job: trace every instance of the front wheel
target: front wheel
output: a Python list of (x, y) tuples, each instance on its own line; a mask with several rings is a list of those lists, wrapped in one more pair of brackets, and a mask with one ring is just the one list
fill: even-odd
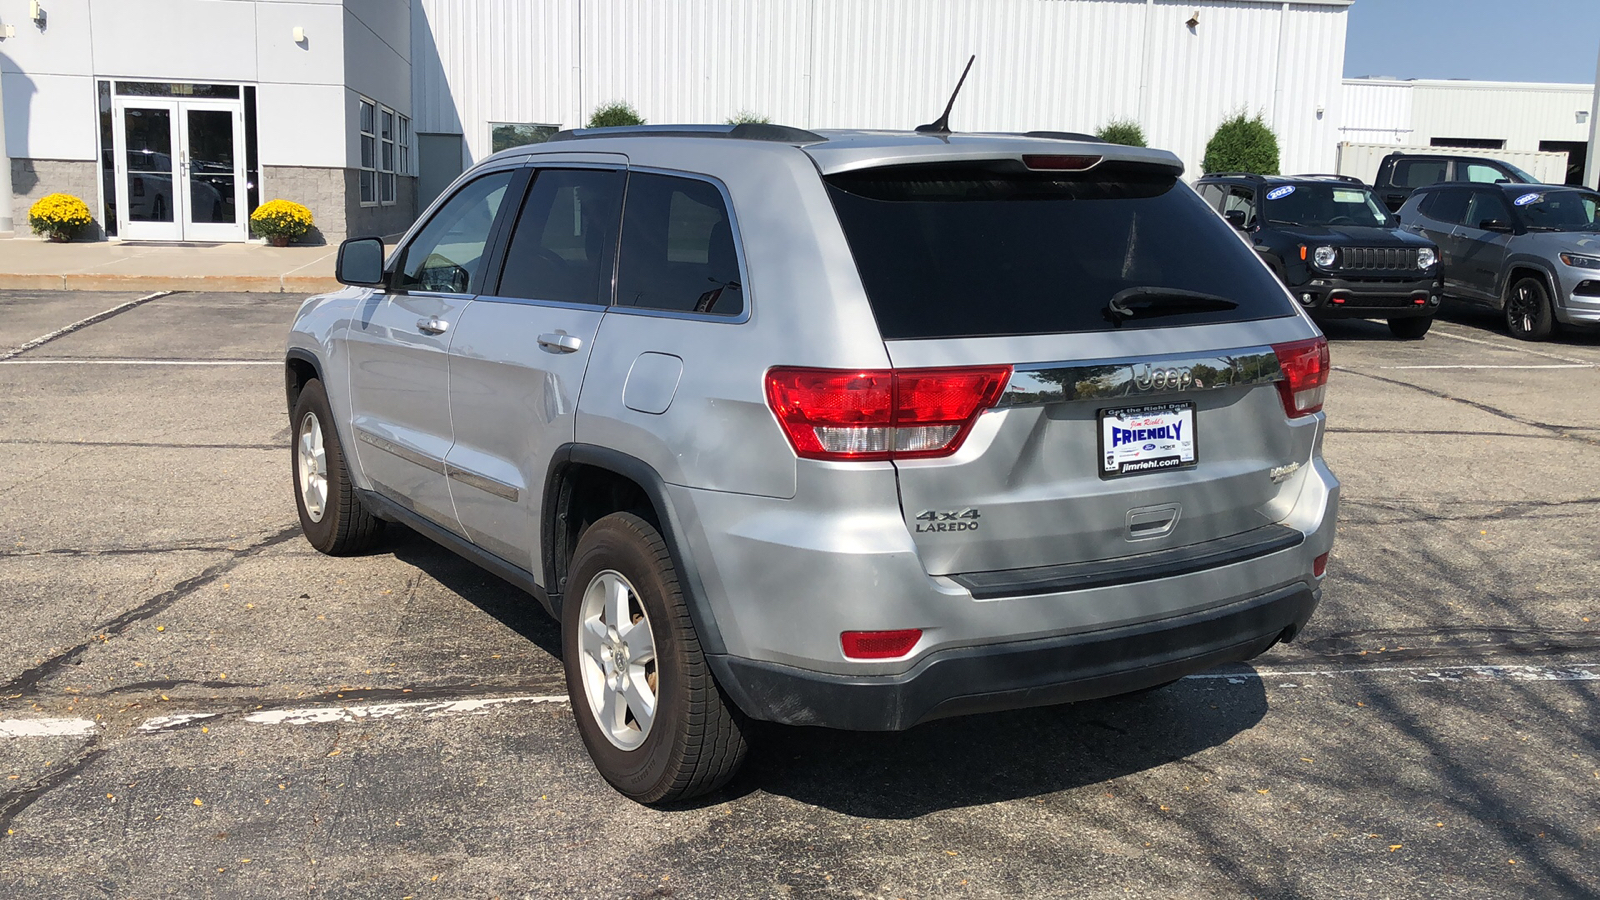
[(745, 758), (744, 717), (720, 693), (703, 655), (664, 540), (648, 520), (631, 513), (614, 513), (597, 520), (578, 541), (567, 583), (574, 587), (562, 604), (562, 654), (569, 695), (580, 734), (601, 775), (622, 794), (646, 804), (675, 802), (713, 791), (732, 778)]
[(317, 550), (330, 555), (351, 555), (370, 549), (381, 536), (385, 524), (365, 508), (353, 486), (325, 390), (319, 380), (311, 379), (303, 386), (295, 404), (291, 420), (293, 424), (292, 469), (295, 494), (301, 527), (307, 539)]
[(1513, 284), (1505, 305), (1505, 316), (1508, 330), (1513, 337), (1523, 340), (1536, 341), (1547, 339), (1554, 331), (1554, 318), (1548, 291), (1540, 279), (1533, 277), (1524, 277)]
[(1388, 327), (1394, 337), (1404, 340), (1415, 340), (1423, 338), (1430, 329), (1433, 320), (1431, 316), (1396, 318), (1387, 320)]

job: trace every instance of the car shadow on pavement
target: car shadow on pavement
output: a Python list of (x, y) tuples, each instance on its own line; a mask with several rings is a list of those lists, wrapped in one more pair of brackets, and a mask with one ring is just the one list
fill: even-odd
[(705, 799), (715, 804), (756, 789), (859, 818), (910, 819), (933, 812), (1033, 797), (1112, 780), (1178, 761), (1225, 742), (1259, 722), (1269, 709), (1262, 682), (1244, 671), (1238, 679), (1225, 679), (1226, 691), (1209, 689), (1214, 681), (1184, 681), (1157, 691), (1126, 697), (940, 720), (900, 733), (854, 733), (826, 729), (756, 725), (745, 771), (725, 790)]
[(405, 527), (392, 525), (389, 529), (385, 549), (401, 562), (418, 569), (555, 658), (560, 660), (561, 642), (559, 626), (533, 596), (433, 542), (424, 536)]
[(1350, 319), (1324, 321), (1317, 323), (1329, 341), (1346, 342), (1366, 342), (1402, 344), (1412, 343), (1395, 337), (1383, 320)]

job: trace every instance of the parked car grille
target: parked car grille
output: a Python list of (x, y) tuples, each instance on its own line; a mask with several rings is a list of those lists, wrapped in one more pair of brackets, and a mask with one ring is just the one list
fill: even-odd
[(1340, 269), (1347, 271), (1396, 270), (1417, 270), (1417, 250), (1413, 248), (1376, 248), (1346, 247), (1339, 250), (1338, 264)]

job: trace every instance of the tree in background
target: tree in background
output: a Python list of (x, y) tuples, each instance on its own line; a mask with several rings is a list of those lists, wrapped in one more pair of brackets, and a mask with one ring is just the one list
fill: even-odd
[(647, 123), (629, 103), (618, 100), (603, 105), (597, 108), (591, 116), (586, 127), (593, 128), (643, 125)]
[(1280, 174), (1280, 156), (1277, 138), (1258, 112), (1254, 118), (1248, 118), (1242, 110), (1223, 122), (1208, 143), (1202, 165), (1204, 173), (1239, 172), (1266, 175)]
[(1113, 119), (1099, 129), (1097, 135), (1100, 139), (1109, 143), (1127, 146), (1142, 147), (1148, 146), (1142, 127), (1136, 121), (1129, 119)]
[(726, 120), (726, 124), (730, 125), (751, 124), (770, 124), (770, 119), (763, 115), (747, 110), (741, 110)]

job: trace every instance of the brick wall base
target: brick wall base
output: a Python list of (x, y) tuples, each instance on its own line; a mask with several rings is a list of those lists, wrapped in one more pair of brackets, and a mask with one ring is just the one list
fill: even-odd
[[(14, 227), (16, 235), (20, 237), (31, 234), (28, 212), (33, 203), (48, 194), (57, 193), (71, 194), (84, 201), (98, 221), (103, 215), (103, 210), (96, 208), (99, 202), (96, 182), (99, 176), (96, 164), (90, 161), (13, 158), (11, 164)], [(101, 240), (105, 236), (97, 220), (80, 233), (79, 240)]]

